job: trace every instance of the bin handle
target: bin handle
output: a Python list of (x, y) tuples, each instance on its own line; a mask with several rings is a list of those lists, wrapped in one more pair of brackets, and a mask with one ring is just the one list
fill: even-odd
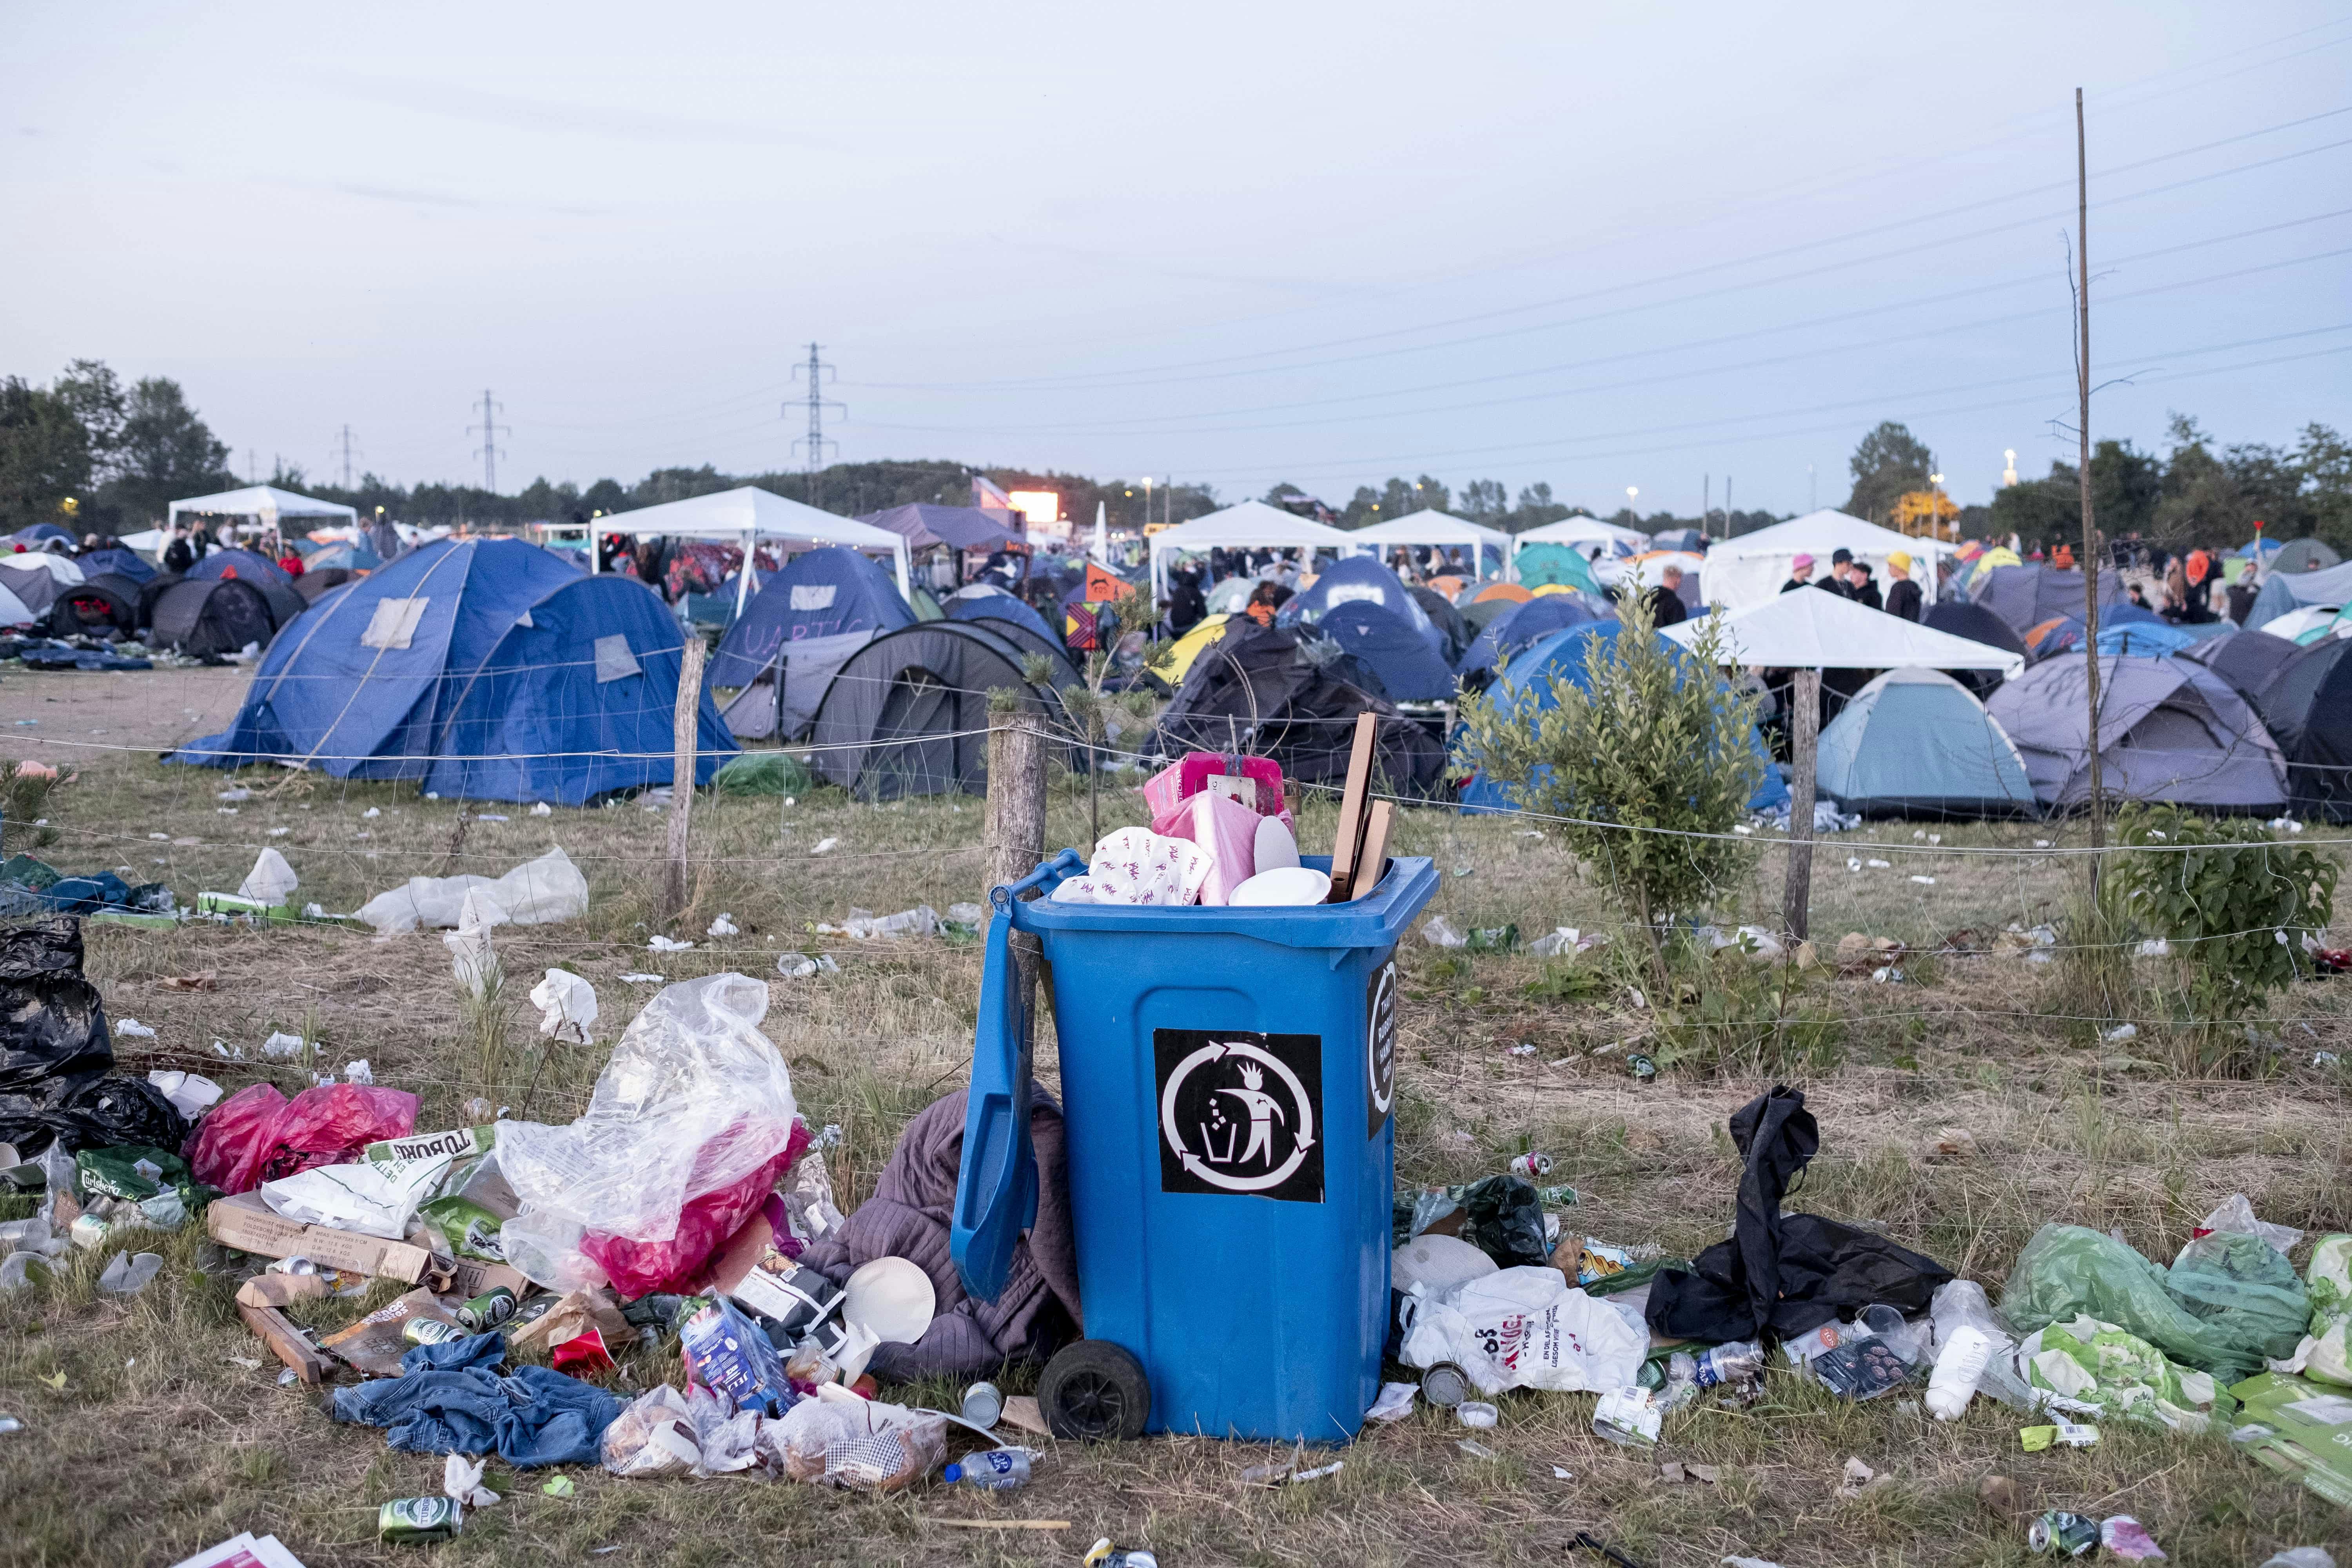
[(1035, 1223), (1038, 1181), (1029, 1126), (1031, 1090), (1026, 1047), (1031, 1019), (1008, 943), (1018, 894), (1083, 868), (1084, 860), (1068, 848), (1012, 885), (992, 888), (989, 896), (997, 916), (989, 922), (963, 1141), (950, 1232), (950, 1253), (966, 1292), (978, 1300), (994, 1301), (1006, 1283), (1020, 1232)]

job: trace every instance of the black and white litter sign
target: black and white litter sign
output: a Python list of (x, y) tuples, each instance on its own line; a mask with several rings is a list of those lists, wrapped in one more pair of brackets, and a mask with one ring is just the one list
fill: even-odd
[(1390, 1118), (1393, 1104), (1395, 1072), (1396, 1007), (1398, 972), (1392, 955), (1375, 970), (1367, 990), (1367, 1057), (1368, 1139), (1377, 1137)]
[(1324, 1195), (1322, 1044), (1320, 1036), (1231, 1031), (1161, 1029), (1154, 1032), (1163, 1193), (1244, 1194), (1319, 1204)]

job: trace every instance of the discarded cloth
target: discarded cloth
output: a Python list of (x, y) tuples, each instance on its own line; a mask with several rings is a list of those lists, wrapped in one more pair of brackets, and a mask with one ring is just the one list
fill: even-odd
[(1936, 1289), (1953, 1277), (1944, 1267), (1870, 1230), (1811, 1215), (1782, 1215), (1780, 1205), (1790, 1181), (1819, 1151), (1819, 1129), (1800, 1091), (1778, 1085), (1733, 1114), (1728, 1130), (1747, 1163), (1738, 1191), (1734, 1238), (1702, 1251), (1689, 1271), (1661, 1270), (1645, 1306), (1647, 1321), (1660, 1335), (1717, 1342), (1749, 1339), (1768, 1328), (1779, 1338), (1793, 1338), (1832, 1320), (1849, 1320), (1874, 1302), (1898, 1307), (1907, 1317), (1927, 1310)]
[(514, 924), (524, 925), (568, 921), (585, 913), (589, 902), (585, 879), (560, 847), (493, 879), (468, 874), (444, 879), (415, 878), (367, 901), (356, 917), (381, 934), (458, 927), (467, 893), (478, 889)]
[(1015, 1244), (1006, 1284), (994, 1301), (981, 1302), (966, 1296), (948, 1244), (961, 1158), (968, 1094), (961, 1089), (928, 1107), (907, 1124), (872, 1195), (836, 1229), (813, 1241), (799, 1261), (844, 1287), (856, 1268), (879, 1257), (903, 1257), (923, 1268), (935, 1291), (935, 1317), (913, 1344), (883, 1343), (869, 1364), (878, 1377), (898, 1379), (987, 1371), (1012, 1356), (1045, 1354), (1082, 1326), (1060, 1108), (1041, 1091), (1032, 1099), (1031, 1134), (1038, 1169), (1038, 1205), (1035, 1224)]
[(187, 1136), (187, 1121), (161, 1089), (142, 1080), (115, 1076), (113, 1047), (100, 993), (82, 973), (82, 941), (79, 920), (62, 918), (36, 921), (0, 932), (0, 1139), (29, 1159), (56, 1142), (69, 1154), (89, 1147), (135, 1143), (175, 1150)]
[(495, 1370), (504, 1360), (505, 1342), (495, 1331), (409, 1350), (401, 1357), (402, 1377), (336, 1388), (332, 1413), (337, 1421), (385, 1427), (390, 1447), (420, 1453), (481, 1455), (494, 1452), (515, 1468), (599, 1462), (601, 1437), (624, 1407), (620, 1400), (590, 1384), (545, 1368), (525, 1365), (502, 1377)]
[(1187, 839), (1163, 837), (1139, 827), (1128, 827), (1108, 834), (1097, 844), (1087, 874), (1063, 881), (1051, 895), (1058, 902), (1172, 906), (1196, 904), (1214, 862), (1209, 851)]

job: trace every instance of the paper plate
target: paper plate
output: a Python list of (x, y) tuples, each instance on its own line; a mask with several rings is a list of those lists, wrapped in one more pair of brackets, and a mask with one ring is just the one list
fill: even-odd
[(1297, 867), (1300, 863), (1295, 835), (1276, 817), (1261, 817), (1256, 828), (1253, 866), (1255, 872), (1260, 874), (1282, 868)]
[(1331, 884), (1327, 873), (1308, 868), (1295, 866), (1263, 872), (1241, 883), (1234, 891), (1230, 902), (1236, 906), (1304, 906), (1322, 903), (1329, 895)]
[(845, 1286), (842, 1314), (845, 1321), (867, 1329), (884, 1342), (912, 1343), (919, 1340), (933, 1320), (937, 1296), (929, 1278), (918, 1264), (899, 1257), (878, 1258), (854, 1271)]

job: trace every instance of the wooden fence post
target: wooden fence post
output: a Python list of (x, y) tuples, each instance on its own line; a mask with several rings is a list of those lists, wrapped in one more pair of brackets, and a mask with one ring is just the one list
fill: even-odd
[(1808, 939), (1811, 877), (1813, 849), (1813, 819), (1816, 788), (1816, 762), (1822, 672), (1817, 668), (1801, 668), (1793, 671), (1790, 784), (1791, 801), (1788, 845), (1789, 858), (1783, 904), (1783, 922), (1794, 942)]
[[(1034, 870), (1044, 858), (1046, 781), (1045, 737), (1037, 716), (1016, 706), (1002, 710), (991, 701), (985, 827), (989, 877), (983, 893), (990, 921), (999, 918), (988, 890), (1015, 882)], [(1009, 934), (1008, 952), (1013, 966), (1014, 1016), (1019, 1021), (1016, 1124), (1026, 1117), (1031, 1082), (1034, 1037), (1033, 1002), (1043, 950), (1035, 935), (1015, 930)]]
[(707, 647), (699, 633), (688, 626), (685, 639), (674, 716), (674, 746), (672, 795), (667, 843), (667, 860), (663, 897), (664, 918), (675, 918), (685, 907), (688, 896), (688, 858), (690, 815), (698, 755), (698, 711)]

